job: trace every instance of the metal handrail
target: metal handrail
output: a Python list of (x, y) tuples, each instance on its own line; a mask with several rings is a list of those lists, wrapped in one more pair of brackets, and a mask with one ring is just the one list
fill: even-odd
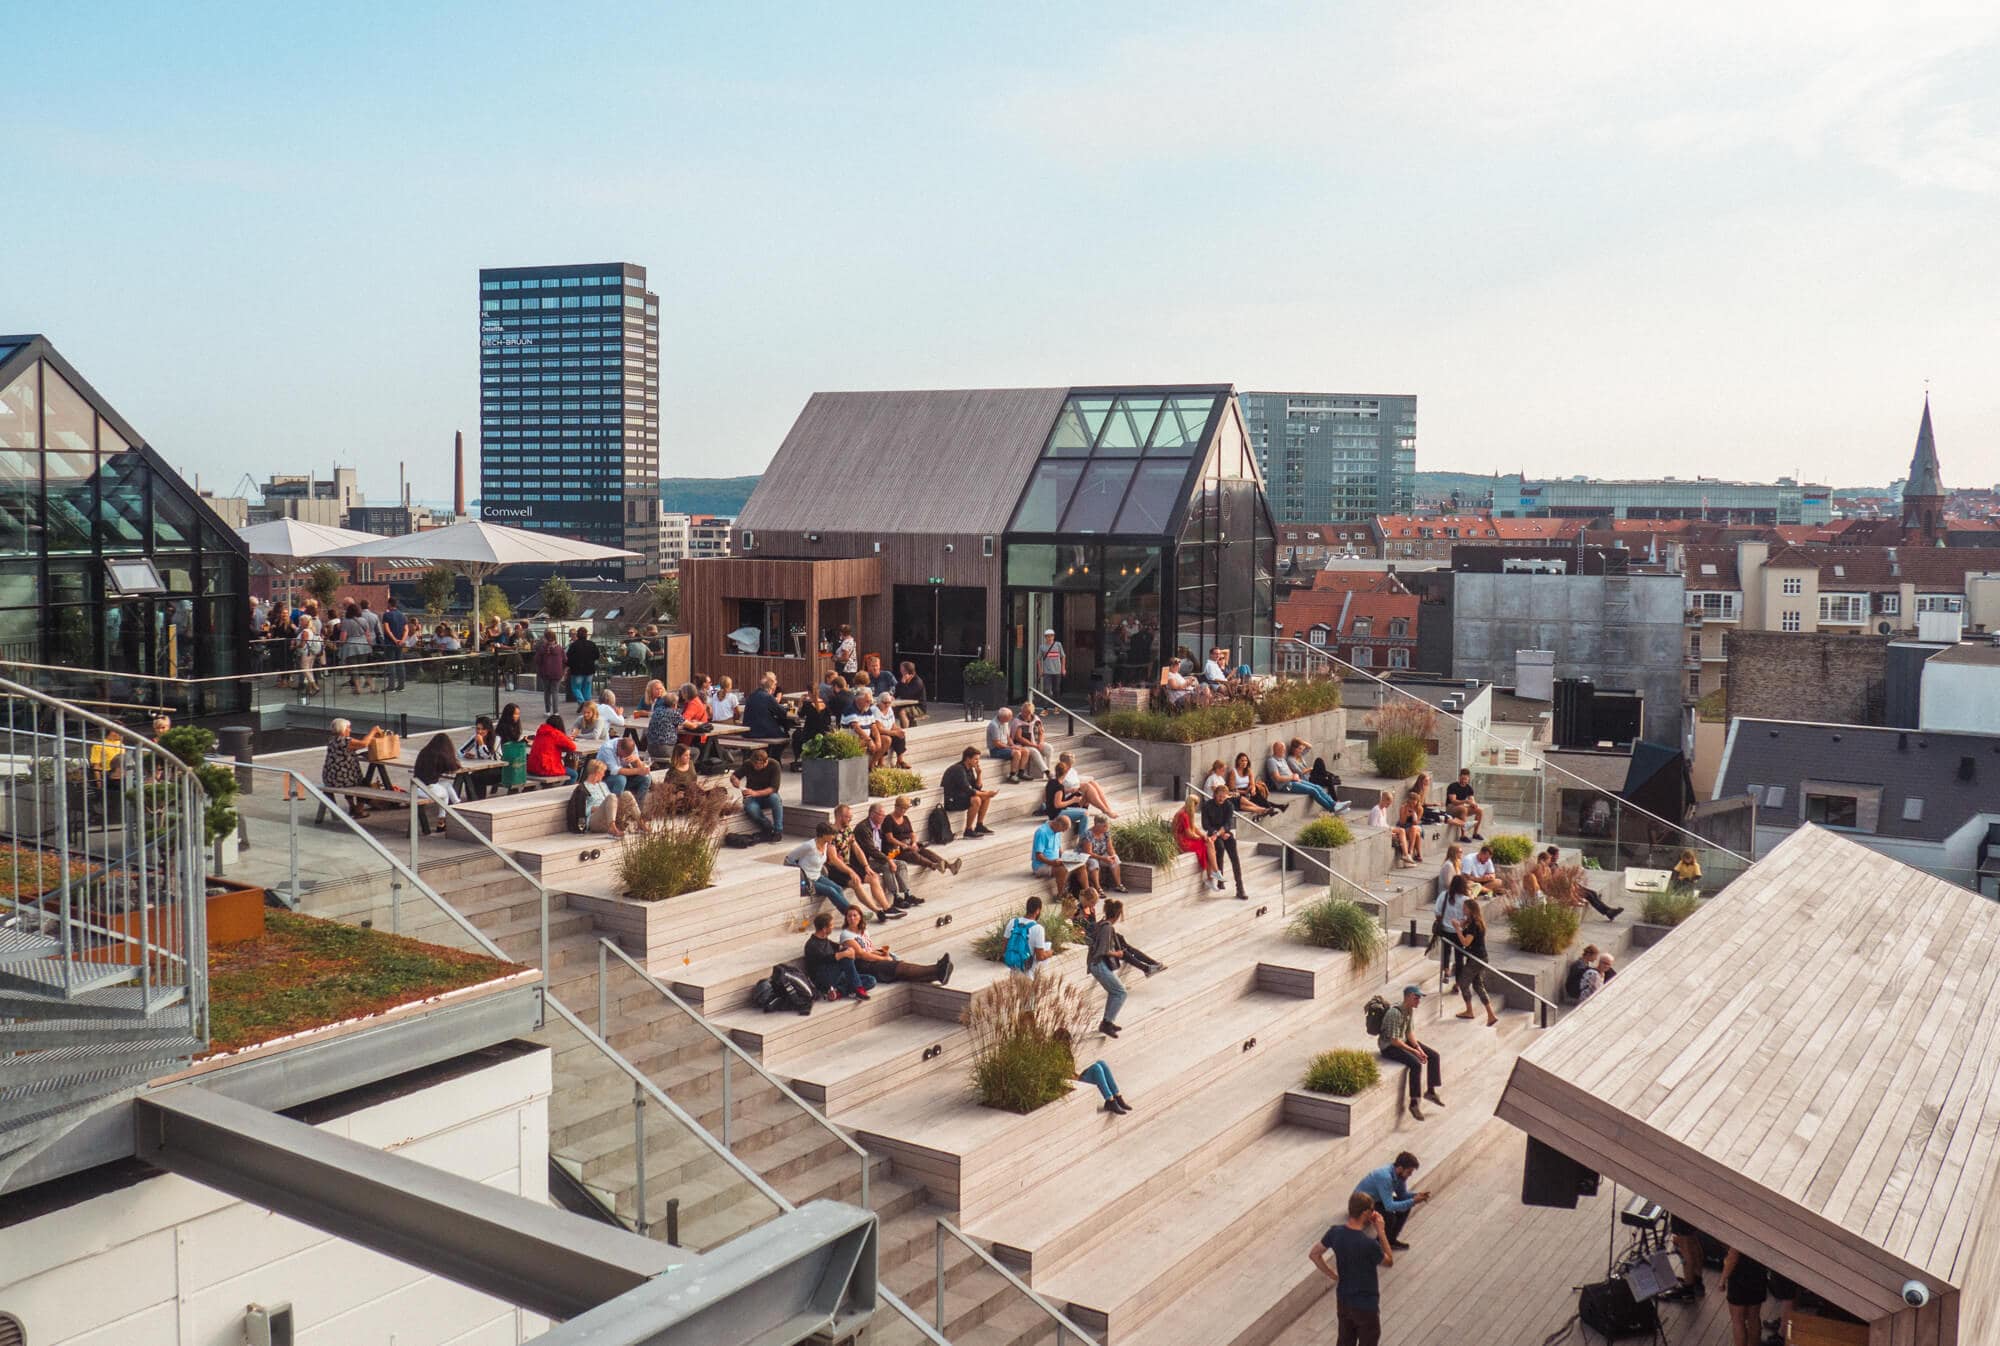
[(949, 1234), (1027, 1298), (1054, 1322), (1057, 1332), (1057, 1346), (1063, 1346), (1066, 1332), (1072, 1335), (1084, 1346), (1098, 1346), (1092, 1337), (995, 1259), (948, 1219), (941, 1216), (936, 1221), (934, 1244), (936, 1259), (936, 1310), (938, 1329), (942, 1331), (944, 1324), (944, 1292), (943, 1260), (944, 1236)]
[(601, 1032), (608, 1016), (607, 968), (609, 955), (617, 957), (726, 1049), (723, 1061), (723, 1146), (732, 1145), (729, 1066), (731, 1055), (740, 1060), (755, 1074), (804, 1111), (815, 1124), (851, 1151), (860, 1161), (860, 1205), (869, 1209), (869, 1152), (830, 1122), (828, 1118), (752, 1057), (609, 939), (599, 938), (598, 1020)]
[[(1369, 892), (1361, 885), (1327, 865), (1327, 871), (1380, 911), (1385, 933), (1388, 929), (1390, 906), (1387, 900)], [(1278, 844), (1289, 855), (1317, 866), (1320, 862), (1306, 854), (1293, 843), (1239, 813), (1238, 819)], [(1084, 726), (1137, 756), (1139, 752), (1135, 747), (1098, 726), (1085, 715), (1051, 701), (1053, 705)], [(1290, 866), (1280, 864), (1281, 914), (1288, 915), (1288, 888), (1286, 876)], [(1190, 782), (1187, 787), (1190, 792), (1203, 799), (1211, 799), (1212, 795)]]
[(461, 829), (482, 848), (501, 861), (504, 866), (529, 883), (537, 894), (540, 906), (540, 965), (546, 970), (548, 966), (550, 934), (550, 902), (548, 889), (537, 876), (531, 874), (508, 853), (458, 811), (456, 805), (445, 803), (431, 796), (429, 802), (440, 809), (445, 816), (457, 820)]
[[(1404, 697), (1417, 700), (1388, 680), (1295, 637), (1285, 637), (1284, 642), (1326, 660)], [(1673, 822), (1619, 796), (1619, 803), (1654, 821), (1698, 839), (1701, 843), (1747, 864), (1752, 863), (1751, 859), (1705, 837), (1683, 823)], [(1540, 758), (1541, 769), (1551, 771), (1596, 793), (1613, 794), (1602, 786), (1586, 780), (1545, 757)], [(1512, 747), (1490, 731), (1467, 725), (1462, 718), (1445, 709), (1424, 703), (1431, 710), (1457, 725), (1461, 731), (1470, 730), (1497, 745)]]
[[(76, 717), (94, 725), (102, 731), (115, 731), (124, 739), (158, 754), (162, 764), (182, 775), (200, 789), (200, 778), (193, 768), (153, 740), (137, 733), (128, 725), (117, 722), (83, 709), (79, 705), (4, 678), (0, 678), (0, 696), (19, 696), (66, 715)], [(49, 668), (52, 666), (20, 664), (14, 661), (0, 660), (0, 668), (11, 667)], [(73, 673), (78, 670), (56, 668), (52, 671)], [(31, 731), (32, 736), (47, 737), (36, 731)]]
[[(1478, 964), (1498, 978), (1504, 979), (1512, 986), (1524, 992), (1537, 1003), (1537, 1026), (1544, 1029), (1555, 1016), (1560, 1016), (1561, 1010), (1558, 1005), (1542, 996), (1531, 987), (1509, 977), (1485, 959), (1480, 958), (1459, 945), (1456, 955)], [(1439, 971), (1438, 1016), (1443, 1016), (1445, 974), (1441, 963)]]
[(1103, 737), (1133, 756), (1135, 779), (1135, 798), (1140, 806), (1144, 807), (1143, 780), (1143, 755), (1137, 748), (1103, 729), (1088, 718), (1032, 686), (1029, 690), (1029, 702), (1039, 699), (1068, 717), (1070, 735), (1074, 737), (1076, 724), (1080, 722), (1090, 731)]

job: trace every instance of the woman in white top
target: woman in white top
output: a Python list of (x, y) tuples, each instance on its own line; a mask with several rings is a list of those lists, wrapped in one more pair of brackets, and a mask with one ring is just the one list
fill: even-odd
[(904, 727), (898, 717), (894, 694), (884, 693), (875, 703), (876, 732), (887, 739), (894, 767), (909, 770), (906, 754), (907, 741)]
[(573, 739), (580, 745), (587, 742), (601, 744), (609, 732), (596, 701), (585, 701), (580, 708), (577, 724), (572, 734)]
[(600, 720), (609, 735), (617, 735), (623, 733), (627, 726), (627, 721), (618, 708), (615, 693), (607, 686), (599, 692), (597, 700), (597, 709)]
[(324, 641), (318, 619), (309, 614), (301, 616), (293, 643), (301, 678), (301, 688), (308, 695), (318, 694), (319, 686), (314, 670), (319, 667), (324, 656)]
[(1267, 790), (1253, 772), (1248, 752), (1239, 752), (1228, 771), (1227, 778), (1235, 796), (1238, 811), (1253, 816), (1272, 816), (1288, 808), (1289, 804), (1275, 804), (1270, 801)]
[(1213, 796), (1218, 786), (1229, 782), (1226, 764), (1222, 759), (1218, 758), (1213, 760), (1201, 787), (1205, 795)]
[(1119, 817), (1118, 813), (1110, 806), (1101, 787), (1094, 779), (1082, 777), (1075, 767), (1072, 754), (1066, 752), (1059, 755), (1055, 767), (1055, 774), (1061, 779), (1063, 789), (1080, 793), (1088, 806), (1112, 818)]
[(1382, 791), (1370, 812), (1368, 821), (1370, 826), (1386, 829), (1390, 836), (1398, 867), (1404, 867), (1410, 864), (1409, 840), (1403, 829), (1397, 826), (1393, 795), (1388, 791)]

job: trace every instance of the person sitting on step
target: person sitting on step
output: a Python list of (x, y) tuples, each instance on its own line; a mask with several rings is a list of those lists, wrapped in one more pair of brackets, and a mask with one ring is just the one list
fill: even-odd
[(1265, 766), (1265, 775), (1272, 792), (1302, 795), (1328, 812), (1338, 812), (1337, 801), (1321, 787), (1314, 784), (1296, 769), (1290, 760), (1284, 742), (1273, 741)]
[(1268, 788), (1255, 772), (1250, 756), (1247, 752), (1238, 752), (1226, 773), (1231, 787), (1235, 794), (1239, 810), (1256, 817), (1266, 817), (1288, 811), (1290, 802), (1275, 802), (1270, 799)]
[(1101, 785), (1094, 778), (1083, 775), (1076, 766), (1073, 753), (1064, 751), (1056, 759), (1054, 774), (1062, 780), (1066, 790), (1080, 794), (1084, 804), (1115, 819), (1118, 815), (1117, 810), (1111, 807)]
[(603, 762), (593, 757), (586, 765), (581, 788), (585, 795), (589, 831), (608, 835), (615, 839), (624, 837), (627, 828), (637, 825), (640, 820), (639, 805), (631, 792), (613, 793), (606, 782), (607, 768)]
[(859, 909), (850, 907), (844, 914), (841, 926), (833, 936), (842, 949), (854, 949), (856, 972), (884, 981), (948, 984), (953, 970), (951, 957), (948, 952), (930, 965), (902, 961), (893, 955), (887, 944), (876, 944), (867, 937), (865, 916)]
[(1010, 734), (1010, 745), (1024, 754), (1017, 758), (1017, 775), (1034, 774), (1037, 778), (1050, 774), (1054, 768), (1047, 748), (1045, 723), (1030, 699), (1014, 714)]
[(875, 984), (875, 977), (860, 973), (859, 950), (851, 945), (844, 946), (833, 938), (834, 920), (831, 913), (822, 911), (813, 917), (813, 933), (806, 942), (803, 955), (806, 973), (818, 991), (829, 1001), (837, 1001), (845, 995), (861, 1001), (867, 1000), (869, 991)]
[(1237, 840), (1233, 793), (1226, 781), (1219, 784), (1215, 794), (1201, 805), (1201, 823), (1214, 864), (1213, 872), (1217, 891), (1223, 891), (1220, 862), (1226, 857), (1229, 862), (1235, 886), (1235, 898), (1247, 901), (1248, 895), (1244, 888)]
[(1031, 840), (1031, 871), (1036, 877), (1047, 878), (1058, 905), (1067, 893), (1070, 873), (1086, 864), (1084, 859), (1073, 847), (1072, 826), (1068, 815), (1064, 814), (1045, 820), (1035, 831)]
[(1446, 787), (1446, 813), (1459, 824), (1461, 840), (1483, 840), (1483, 825), (1487, 815), (1485, 807), (1477, 800), (1472, 781), (1471, 768), (1460, 768), (1456, 782)]
[(1212, 857), (1207, 833), (1201, 822), (1202, 802), (1197, 794), (1189, 793), (1182, 807), (1174, 816), (1172, 826), (1177, 843), (1182, 851), (1194, 855), (1202, 873), (1204, 884), (1212, 884), (1220, 891), (1221, 885), (1219, 867)]
[(1416, 863), (1410, 857), (1413, 840), (1411, 833), (1398, 820), (1394, 808), (1394, 798), (1390, 791), (1384, 790), (1379, 793), (1375, 806), (1371, 809), (1368, 821), (1370, 826), (1385, 829), (1389, 834), (1397, 868), (1403, 868)]
[(842, 877), (864, 903), (877, 911), (882, 919), (901, 919), (910, 904), (906, 898), (892, 896), (887, 889), (894, 880), (871, 862), (857, 834), (850, 805), (840, 804), (835, 807), (830, 819), (835, 829), (837, 853), (846, 872)]
[(997, 792), (983, 788), (978, 748), (969, 746), (962, 750), (960, 761), (945, 770), (940, 781), (942, 803), (948, 812), (965, 811), (965, 824), (959, 836), (969, 838), (991, 835), (992, 831), (985, 823), (988, 809)]
[(882, 877), (886, 888), (897, 894), (896, 905), (907, 908), (922, 905), (925, 901), (911, 893), (908, 882), (908, 862), (897, 860), (898, 849), (883, 831), (881, 825), (887, 814), (887, 806), (877, 801), (871, 804), (866, 814), (854, 828), (854, 837), (864, 859), (871, 868)]
[(948, 872), (955, 875), (961, 871), (963, 860), (958, 858), (947, 861), (919, 842), (909, 811), (914, 802), (910, 796), (904, 795), (896, 798), (881, 826), (885, 836), (898, 850), (897, 860), (907, 859), (934, 872)]
[(1416, 1013), (1424, 994), (1421, 987), (1413, 984), (1404, 986), (1400, 1004), (1390, 1006), (1383, 1018), (1378, 1039), (1378, 1051), (1384, 1059), (1405, 1067), (1407, 1079), (1407, 1110), (1415, 1121), (1425, 1120), (1419, 1102), (1419, 1096), (1439, 1107), (1444, 1106), (1437, 1092), (1441, 1082), (1441, 1057), (1436, 1048), (1418, 1041), (1414, 1028)]
[(1128, 891), (1122, 879), (1122, 866), (1109, 825), (1109, 818), (1099, 813), (1092, 818), (1091, 826), (1084, 838), (1084, 849), (1088, 857), (1088, 864), (1096, 873), (1098, 890), (1102, 890), (1104, 876), (1108, 875), (1111, 884), (1120, 894)]

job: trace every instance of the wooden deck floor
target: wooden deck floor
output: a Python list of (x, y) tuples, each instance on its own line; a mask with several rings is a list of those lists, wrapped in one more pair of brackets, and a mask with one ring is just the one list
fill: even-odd
[[(1578, 1286), (1603, 1279), (1612, 1245), (1622, 1252), (1632, 1231), (1615, 1224), (1618, 1206), (1608, 1184), (1598, 1198), (1583, 1200), (1574, 1212), (1521, 1206), (1519, 1192), (1525, 1137), (1509, 1124), (1490, 1118), (1468, 1144), (1470, 1161), (1410, 1220), (1404, 1235), (1414, 1245), (1382, 1273), (1384, 1346), (1464, 1346), (1473, 1342), (1536, 1346), (1575, 1317)], [(1729, 1323), (1720, 1292), (1697, 1304), (1661, 1306), (1663, 1323), (1670, 1346), (1729, 1346)], [(1322, 1346), (1334, 1337), (1333, 1299), (1329, 1293), (1275, 1340), (1275, 1346)], [(1577, 1325), (1563, 1342), (1576, 1346), (1599, 1340)]]

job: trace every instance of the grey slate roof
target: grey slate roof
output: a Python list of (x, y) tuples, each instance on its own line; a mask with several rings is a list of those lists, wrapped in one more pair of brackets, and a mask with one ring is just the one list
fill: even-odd
[[(1751, 786), (1784, 788), (1782, 804), (1758, 807), (1758, 826), (1797, 828), (1804, 818), (1800, 783), (1809, 780), (1881, 787), (1879, 822), (1872, 836), (1938, 843), (1953, 834), (1976, 814), (2000, 811), (2000, 736), (1937, 732), (1854, 725), (1743, 718), (1732, 723), (1724, 763), (1718, 776), (1716, 798), (1745, 794)], [(1906, 802), (1921, 799), (1920, 818), (1906, 818)], [(1961, 779), (1961, 764), (1971, 760), (1972, 779)]]
[(2000, 646), (1965, 642), (1944, 649), (1933, 655), (1927, 662), (1992, 666), (2000, 664)]
[(1030, 389), (815, 393), (809, 400), (735, 522), (738, 528), (767, 531), (878, 531), (886, 533), (997, 534), (1003, 532), (1069, 389)]

